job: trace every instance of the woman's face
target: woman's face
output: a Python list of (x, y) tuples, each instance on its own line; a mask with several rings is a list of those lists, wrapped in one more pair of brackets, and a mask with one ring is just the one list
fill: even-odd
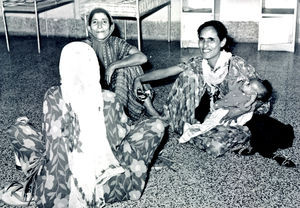
[(212, 66), (210, 67), (214, 67), (219, 57), (221, 49), (225, 44), (226, 43), (226, 39), (224, 38), (221, 42), (214, 27), (210, 26), (208, 26), (203, 29), (199, 35), (199, 44), (200, 52), (203, 58), (208, 60), (208, 63)]
[(109, 19), (106, 15), (107, 14), (101, 13), (95, 13), (93, 17), (92, 18), (91, 23), (89, 27), (90, 27), (90, 32), (97, 38), (101, 40), (105, 39), (109, 34), (110, 30), (110, 26)]

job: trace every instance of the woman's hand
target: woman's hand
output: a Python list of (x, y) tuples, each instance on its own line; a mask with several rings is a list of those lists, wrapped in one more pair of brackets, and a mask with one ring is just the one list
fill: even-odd
[(107, 69), (105, 73), (105, 80), (107, 83), (109, 85), (111, 81), (112, 74), (114, 73), (115, 69), (114, 65), (112, 63)]
[(222, 118), (220, 122), (223, 123), (229, 122), (233, 120), (236, 122), (237, 122), (237, 118), (244, 114), (248, 112), (254, 111), (256, 107), (257, 102), (254, 102), (252, 103), (250, 108), (248, 107), (232, 108), (230, 108), (228, 113)]
[(143, 87), (139, 78), (140, 77), (136, 77), (134, 80), (133, 85), (133, 90), (136, 97), (138, 97), (138, 91), (139, 89), (143, 91)]

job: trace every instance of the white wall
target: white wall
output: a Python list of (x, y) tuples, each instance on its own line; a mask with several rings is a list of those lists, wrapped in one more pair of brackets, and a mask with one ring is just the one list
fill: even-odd
[[(217, 19), (224, 21), (258, 21), (258, 19), (260, 8), (260, 0), (215, 0), (216, 8), (216, 15)], [(41, 17), (46, 14), (48, 18), (74, 18), (74, 7), (73, 3), (58, 8), (41, 13)], [(172, 11), (171, 9), (172, 17), (172, 21), (176, 22), (180, 22), (180, 14), (181, 0), (171, 0), (172, 4)], [(167, 21), (167, 8), (164, 8), (144, 19), (147, 21)], [(285, 3), (289, 0), (267, 0), (270, 1), (281, 1)], [(201, 0), (191, 0), (194, 1), (201, 1)], [(19, 15), (27, 15), (25, 14), (16, 14)], [(298, 6), (298, 14), (299, 12), (299, 4)], [(300, 15), (298, 15), (298, 19), (300, 19)], [(202, 1), (207, 2), (207, 0), (203, 0)]]
[(259, 17), (260, 9), (260, 0), (218, 0), (216, 3), (218, 8), (218, 4), (219, 6), (219, 10), (216, 15), (217, 19), (224, 21), (253, 21), (257, 22)]
[[(216, 18), (222, 21), (258, 21), (258, 19), (260, 8), (260, 0), (215, 0), (216, 10)], [(73, 3), (58, 8), (41, 13), (42, 18), (45, 14), (49, 18), (74, 18), (74, 7)], [(180, 14), (181, 0), (171, 0), (172, 4), (172, 11), (171, 9), (172, 17), (172, 22), (180, 22)], [(166, 7), (151, 15), (144, 20), (148, 21), (167, 21), (167, 9)], [(282, 5), (287, 5), (286, 2), (290, 0), (267, 0), (269, 1), (273, 1), (277, 2), (281, 1), (285, 3)], [(191, 0), (191, 2), (196, 1), (202, 1), (200, 0)], [(202, 0), (205, 4), (208, 0)], [(27, 15), (25, 14), (16, 14), (19, 15)], [(299, 4), (298, 6), (298, 14), (299, 12)], [(300, 15), (298, 15), (298, 19), (300, 19)]]
[[(260, 0), (215, 0), (215, 5), (216, 19), (223, 21), (249, 21), (258, 22), (259, 15), (260, 9)], [(52, 18), (56, 19), (65, 18), (75, 18), (74, 7), (73, 3), (40, 14), (40, 18)], [(162, 9), (144, 19), (143, 21), (156, 22), (167, 22), (167, 7)], [(172, 22), (179, 23), (180, 21), (181, 0), (171, 0), (172, 4), (172, 8), (171, 13)], [(300, 29), (299, 25), (300, 15), (299, 16), (300, 8), (300, 4), (298, 0), (298, 7), (297, 28), (298, 26), (296, 37), (297, 42), (300, 43), (300, 37), (299, 33)], [(279, 1), (284, 2), (285, 6), (288, 0), (266, 0), (271, 2), (273, 1), (277, 2)], [(14, 15), (19, 15), (26, 16), (26, 14), (11, 14)], [(202, 1), (200, 0), (191, 0), (194, 1)], [(79, 17), (77, 14), (76, 16), (78, 19)], [(201, 0), (204, 1), (209, 1), (207, 0)]]

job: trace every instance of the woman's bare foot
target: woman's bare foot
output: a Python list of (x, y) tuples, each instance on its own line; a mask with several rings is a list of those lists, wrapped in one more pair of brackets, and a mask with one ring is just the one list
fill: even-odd
[(150, 98), (148, 97), (146, 100), (145, 98), (144, 105), (146, 109), (148, 114), (153, 117), (160, 117), (160, 115), (157, 111), (153, 106)]

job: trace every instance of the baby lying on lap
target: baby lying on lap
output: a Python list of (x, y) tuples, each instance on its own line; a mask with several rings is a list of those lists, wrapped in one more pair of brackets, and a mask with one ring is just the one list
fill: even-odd
[[(222, 99), (216, 101), (212, 107), (211, 112), (205, 119), (203, 123), (193, 124), (185, 123), (184, 128), (184, 132), (179, 139), (179, 143), (184, 143), (188, 141), (192, 138), (200, 135), (205, 133), (218, 125), (229, 125), (233, 126), (238, 125), (243, 125), (251, 119), (253, 115), (255, 108), (252, 104), (256, 101), (260, 100), (263, 101), (268, 100), (271, 94), (271, 91), (268, 86), (270, 85), (268, 81), (262, 81), (258, 79), (253, 79), (239, 84), (238, 82), (236, 87), (230, 92)], [(238, 117), (236, 120), (234, 119), (224, 122), (223, 119), (228, 113), (232, 108), (238, 108), (245, 109), (246, 113)]]

